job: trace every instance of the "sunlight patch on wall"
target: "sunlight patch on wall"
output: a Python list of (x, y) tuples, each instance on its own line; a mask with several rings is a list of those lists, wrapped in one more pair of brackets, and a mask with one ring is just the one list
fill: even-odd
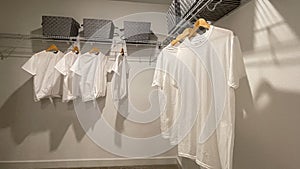
[(254, 19), (254, 30), (255, 34), (254, 39), (254, 49), (269, 49), (273, 47), (281, 46), (282, 48), (282, 45), (286, 46), (293, 43), (299, 43), (299, 40), (296, 34), (285, 21), (283, 17), (275, 8), (271, 3), (269, 0), (256, 0), (255, 4)]
[(249, 67), (272, 66), (283, 66), (300, 65), (300, 40), (295, 32), (285, 20), (284, 16), (273, 6), (270, 0), (255, 0), (254, 7), (254, 29), (253, 51), (244, 52), (244, 58), (245, 64)]

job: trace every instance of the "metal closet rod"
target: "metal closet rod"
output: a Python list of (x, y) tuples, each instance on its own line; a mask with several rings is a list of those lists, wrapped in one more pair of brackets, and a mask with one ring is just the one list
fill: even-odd
[[(12, 50), (8, 51), (0, 51), (0, 60), (3, 60), (7, 58), (31, 58), (34, 54), (35, 53), (29, 52), (24, 52), (20, 53), (20, 52), (15, 53), (13, 48)], [(141, 56), (128, 56), (127, 59), (128, 61), (133, 62), (148, 62), (150, 63), (155, 61), (156, 59), (156, 57), (151, 58), (153, 57), (151, 56), (156, 56), (156, 54), (152, 53), (154, 54), (150, 54)], [(120, 52), (114, 51), (110, 51), (105, 54), (109, 59), (110, 60), (115, 60), (117, 55)], [(108, 53), (116, 53), (112, 55), (108, 55)], [(66, 53), (70, 50), (67, 50), (63, 53)], [(150, 58), (148, 59), (143, 59), (145, 58)]]
[[(0, 33), (0, 39), (9, 39), (28, 40), (36, 40), (51, 41), (66, 42), (75, 43), (73, 42), (88, 43), (107, 44), (112, 44), (113, 40), (111, 39), (101, 39), (91, 38), (89, 39), (81, 37), (70, 37), (52, 36), (48, 36), (50, 37), (39, 35), (30, 35), (18, 34), (4, 33)], [(160, 42), (151, 40), (148, 40), (144, 41), (126, 41), (126, 45), (140, 45), (155, 46), (160, 45)]]
[[(0, 52), (0, 60), (3, 60), (9, 58), (21, 58), (26, 59), (31, 58), (33, 54), (9, 54), (9, 56), (5, 55), (7, 54), (1, 54)], [(152, 60), (152, 58), (148, 59), (142, 58), (134, 58), (128, 57), (127, 60), (129, 62), (133, 62), (148, 63), (152, 63), (156, 61), (156, 60), (155, 56)], [(116, 59), (113, 55), (113, 57), (108, 56), (110, 57), (108, 57), (109, 61), (115, 61)], [(148, 55), (147, 57), (149, 57)]]

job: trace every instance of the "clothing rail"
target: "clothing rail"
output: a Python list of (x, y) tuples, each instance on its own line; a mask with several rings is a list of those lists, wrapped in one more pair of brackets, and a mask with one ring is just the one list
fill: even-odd
[[(27, 59), (31, 58), (34, 54), (35, 53), (22, 52), (24, 53), (14, 53), (10, 51), (6, 52), (1, 52), (0, 50), (0, 60), (3, 60), (9, 58), (20, 58)], [(156, 59), (155, 54), (148, 54), (150, 55), (138, 56), (127, 56), (127, 61), (130, 62), (146, 62), (150, 64), (156, 61), (157, 57)], [(109, 58), (110, 61), (114, 61), (116, 60), (116, 56), (105, 55)]]
[[(112, 44), (114, 40), (110, 39), (101, 39), (93, 38), (75, 37), (71, 37), (53, 36), (33, 35), (18, 34), (0, 33), (0, 39), (9, 39), (28, 40), (38, 40), (49, 41), (68, 42), (73, 42), (88, 43), (107, 44)], [(126, 39), (126, 45), (140, 45), (155, 46), (160, 45), (160, 42), (152, 40), (138, 41), (127, 41)]]
[[(131, 56), (127, 57), (127, 61), (130, 62), (148, 63), (150, 64), (155, 62), (156, 61), (156, 57), (147, 56), (135, 57), (129, 57)], [(30, 59), (28, 58), (32, 57), (33, 53), (23, 54), (2, 54), (0, 51), (0, 60), (3, 60), (7, 58), (17, 58)], [(111, 61), (115, 61), (116, 59), (116, 57), (114, 56), (107, 56), (110, 62)], [(7, 56), (8, 55), (10, 56)]]
[[(23, 40), (29, 40), (33, 41), (37, 40), (55, 42), (77, 43), (84, 43), (101, 44), (105, 44), (110, 45), (114, 42), (113, 41), (112, 39), (105, 39), (87, 38), (89, 39), (82, 37), (70, 37), (52, 36), (34, 35), (16, 34), (0, 33), (0, 40), (2, 39)], [(31, 47), (29, 47), (19, 46), (15, 44), (13, 45), (7, 45), (1, 46), (0, 44), (0, 48), (4, 48), (4, 50), (0, 50), (0, 59), (2, 60), (10, 57), (15, 58), (29, 58), (34, 54), (32, 53), (14, 53), (15, 49), (19, 48), (26, 49), (31, 49)], [(143, 41), (126, 41), (126, 45), (139, 46), (147, 46), (160, 47), (160, 42), (152, 40), (147, 40)], [(146, 62), (150, 63), (155, 62), (156, 57), (147, 56), (143, 56), (141, 57), (134, 57), (130, 58), (126, 59), (130, 62)], [(113, 56), (109, 56), (109, 60), (113, 60), (116, 58)], [(109, 52), (113, 52), (115, 51), (111, 51)]]

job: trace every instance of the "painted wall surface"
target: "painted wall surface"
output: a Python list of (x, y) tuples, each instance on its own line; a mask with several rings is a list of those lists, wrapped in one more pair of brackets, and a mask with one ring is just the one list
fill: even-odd
[[(300, 25), (297, 21), (299, 14), (298, 8), (300, 2), (296, 0), (281, 1), (277, 0), (252, 0), (247, 4), (231, 14), (218, 21), (215, 25), (233, 30), (240, 40), (248, 78), (243, 79), (239, 88), (236, 92), (236, 131), (233, 169), (251, 169), (255, 168), (266, 169), (282, 168), (295, 169), (299, 167), (300, 139), (299, 130), (300, 110)], [(57, 103), (55, 107), (47, 102), (43, 103), (34, 103), (32, 99), (32, 80), (30, 76), (19, 68), (28, 59), (16, 58), (9, 58), (0, 62), (1, 95), (0, 100), (0, 161), (54, 160), (79, 159), (95, 159), (116, 158), (118, 157), (98, 147), (86, 136), (77, 119), (74, 111), (70, 105)], [(88, 3), (77, 0), (73, 4), (70, 0), (60, 1), (43, 1), (31, 0), (24, 2), (15, 0), (1, 3), (0, 17), (2, 22), (0, 32), (28, 34), (40, 29), (41, 15), (62, 15), (75, 17), (79, 22), (85, 17), (116, 19), (123, 16), (139, 12), (166, 12), (167, 6), (163, 5), (155, 5), (109, 1), (98, 1), (92, 0)], [(138, 125), (125, 120), (124, 127), (124, 133), (140, 137), (153, 135), (159, 132), (159, 125), (158, 121), (145, 125)], [(103, 113), (112, 124), (116, 124), (117, 114), (113, 109), (111, 103), (107, 102)], [(150, 90), (144, 88), (151, 80), (151, 72), (149, 75), (141, 77), (136, 84), (140, 88), (131, 92)], [(139, 99), (135, 97), (135, 105), (143, 110), (149, 106), (148, 98)], [(191, 160), (182, 160), (183, 168), (199, 168)], [(153, 24), (152, 30), (161, 31), (163, 35), (166, 30), (166, 24)], [(27, 45), (30, 49), (23, 49), (32, 52), (42, 47), (35, 47), (30, 41)], [(163, 157), (176, 155), (176, 150), (175, 149), (162, 155)], [(133, 63), (143, 67), (147, 67), (149, 63)], [(146, 130), (139, 130), (142, 126)], [(107, 89), (110, 91), (110, 84)], [(108, 92), (108, 97), (112, 96)]]
[[(33, 100), (33, 95), (32, 90), (33, 86), (32, 77), (20, 68), (29, 59), (20, 57), (10, 57), (0, 61), (0, 79), (1, 83), (0, 96), (0, 162), (9, 162), (16, 163), (21, 162), (50, 161), (82, 161), (86, 160), (119, 159), (120, 157), (105, 150), (96, 145), (86, 134), (82, 128), (78, 120), (72, 104), (62, 103), (59, 100), (55, 105), (46, 100), (36, 103)], [(168, 5), (99, 0), (91, 0), (87, 1), (75, 0), (55, 0), (51, 1), (29, 0), (25, 1), (13, 0), (2, 1), (0, 7), (1, 33), (36, 34), (41, 34), (41, 15), (47, 15), (68, 16), (73, 17), (82, 24), (82, 18), (101, 18), (114, 20), (116, 26), (122, 28), (123, 20), (147, 21), (152, 22), (151, 30), (158, 34), (166, 34), (167, 28), (165, 17), (161, 16), (166, 12)], [(106, 118), (110, 125), (124, 135), (140, 138), (153, 136), (160, 133), (159, 118), (149, 123), (141, 124), (130, 121), (118, 114), (112, 102), (111, 93), (111, 76), (110, 74), (107, 90), (107, 98), (97, 100), (100, 105), (105, 105), (102, 111), (103, 118)], [(149, 99), (147, 94), (151, 92), (151, 83), (153, 74), (153, 70), (149, 70), (134, 78), (129, 92), (133, 96), (131, 102), (139, 110), (144, 111), (150, 107)], [(138, 47), (128, 46), (130, 54), (129, 60), (136, 60), (128, 62), (131, 66), (131, 76), (145, 68), (155, 66), (155, 63), (149, 64), (149, 58), (153, 56), (153, 47), (145, 46)], [(39, 41), (13, 40), (1, 39), (0, 45), (1, 51), (15, 47), (19, 47), (14, 51), (21, 55), (23, 53), (27, 55), (44, 49), (53, 42)], [(171, 157), (176, 156), (176, 149), (171, 149), (170, 151), (157, 155), (157, 158)], [(60, 49), (65, 50), (72, 44), (54, 42), (58, 45)], [(110, 47), (110, 45), (100, 45), (100, 50), (106, 52)], [(83, 53), (89, 50), (94, 44), (85, 45), (86, 50)], [(115, 146), (120, 146), (115, 142), (110, 143)], [(5, 164), (1, 164), (1, 168), (5, 168)]]
[[(253, 0), (219, 21), (214, 25), (232, 30), (239, 38), (241, 45), (247, 73), (247, 79), (243, 79), (240, 86), (236, 92), (236, 118), (235, 141), (233, 169), (271, 169), (280, 168), (297, 169), (300, 165), (299, 157), (300, 151), (300, 136), (299, 132), (300, 110), (300, 39), (299, 8), (300, 2), (296, 0)], [(184, 159), (183, 162), (184, 168), (200, 168), (191, 161)]]

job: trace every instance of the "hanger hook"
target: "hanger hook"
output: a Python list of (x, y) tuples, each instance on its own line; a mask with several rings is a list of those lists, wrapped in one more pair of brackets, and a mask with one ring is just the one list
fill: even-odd
[(218, 4), (222, 3), (223, 0), (219, 0), (219, 1), (215, 3), (212, 9), (208, 7), (210, 6), (208, 5), (206, 6), (208, 10), (212, 12), (216, 9), (217, 5), (220, 5)]
[(2, 52), (1, 50), (0, 52), (0, 56), (1, 60), (4, 60), (5, 57), (3, 53)]

